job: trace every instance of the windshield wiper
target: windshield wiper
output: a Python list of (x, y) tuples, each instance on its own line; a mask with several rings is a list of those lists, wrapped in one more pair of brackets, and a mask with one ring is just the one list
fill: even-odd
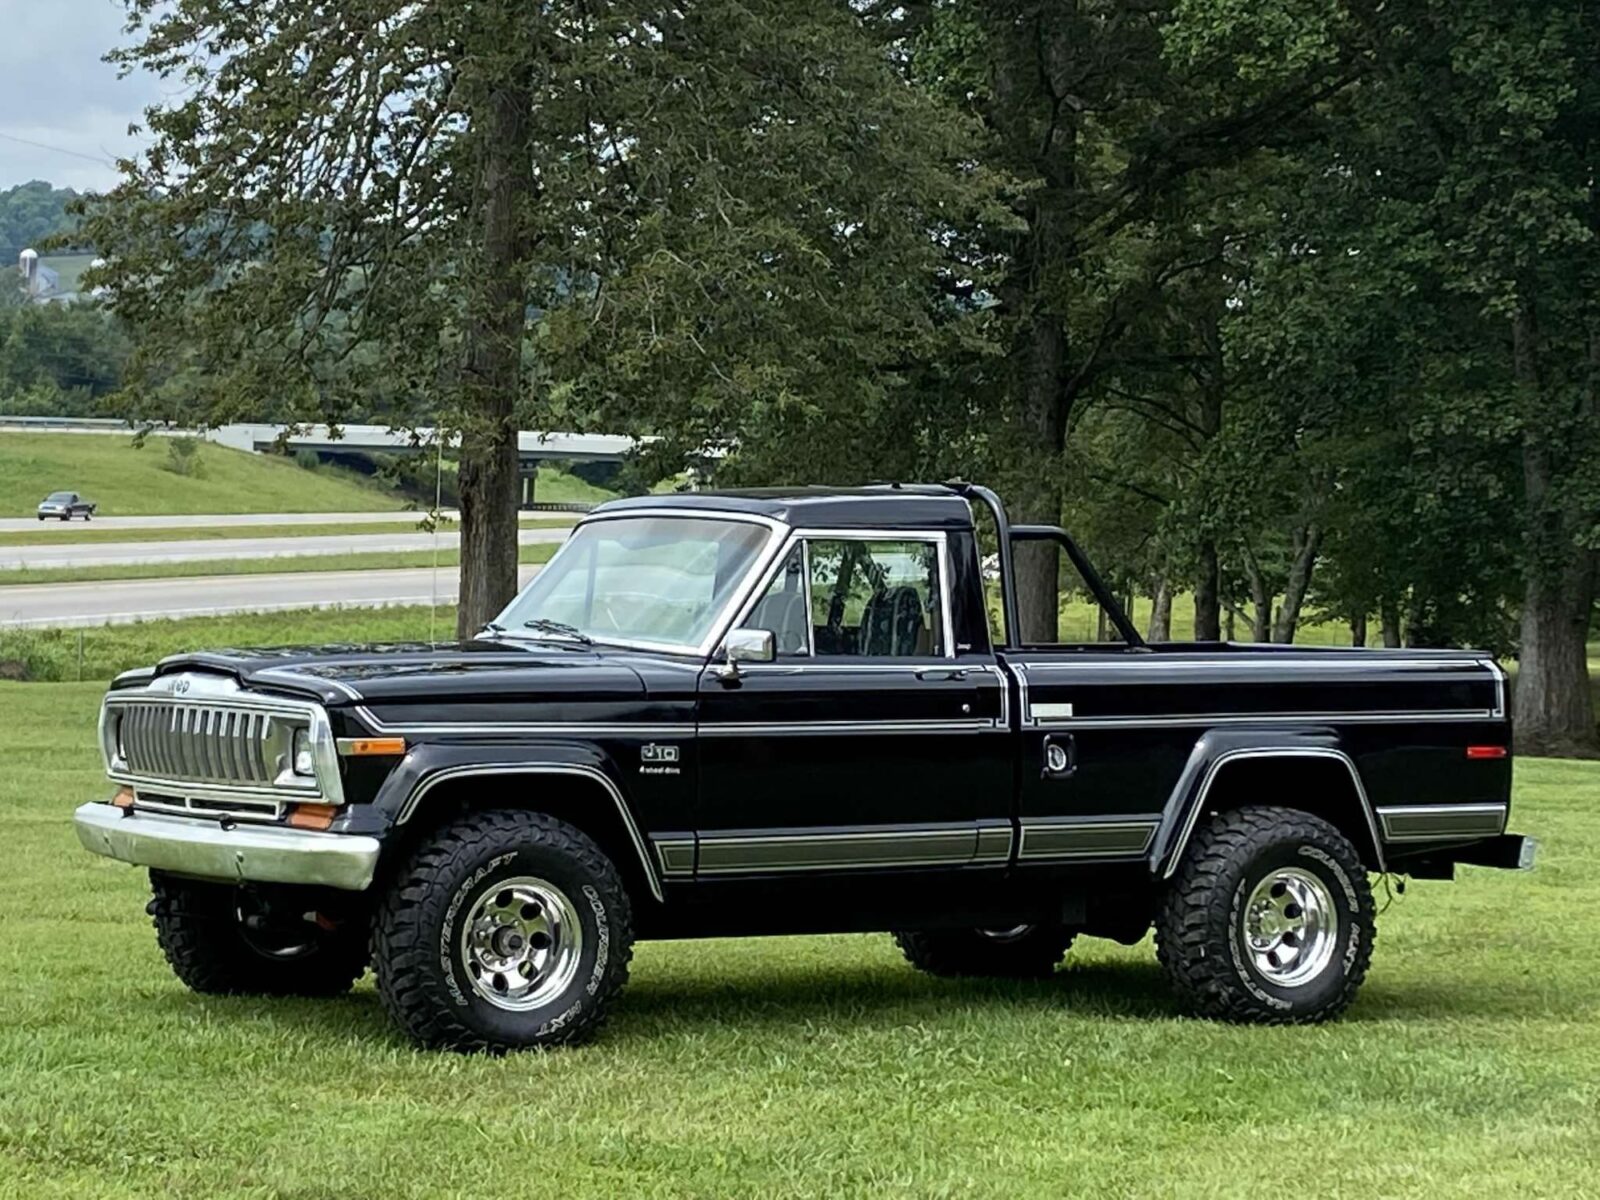
[(497, 622), (491, 621), (485, 624), (479, 632), (479, 637), (486, 633), (497, 635), (497, 636), (506, 632), (505, 627)]
[(575, 641), (585, 645), (594, 645), (593, 639), (574, 626), (566, 623), (546, 618), (537, 618), (524, 621), (523, 627)]

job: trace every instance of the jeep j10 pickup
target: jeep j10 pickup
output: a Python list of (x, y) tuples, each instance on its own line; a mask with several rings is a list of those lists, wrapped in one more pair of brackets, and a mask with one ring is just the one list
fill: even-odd
[[(1506, 832), (1512, 769), (1504, 674), (1489, 655), (1472, 652), (1144, 643), (1071, 538), (1057, 527), (1011, 525), (995, 494), (972, 484), (706, 493), (621, 500), (598, 507), (499, 618), (468, 642), (184, 654), (117, 678), (104, 701), (99, 734), (114, 794), (78, 808), (75, 827), (88, 850), (149, 869), (157, 939), (180, 980), (202, 993), (338, 994), (372, 966), (382, 1002), (403, 1031), (423, 1044), (486, 1051), (573, 1043), (593, 1033), (626, 977), (634, 939), (890, 930), (913, 965), (938, 975), (1048, 975), (1079, 935), (1138, 942), (1150, 929), (1166, 976), (1189, 1011), (1226, 1020), (1288, 1024), (1329, 1019), (1351, 1003), (1373, 955), (1375, 873), (1450, 879), (1457, 864), (1530, 866), (1533, 842)], [(1119, 637), (1089, 644), (1028, 644), (1019, 631), (1013, 552), (1040, 541), (1066, 555)], [(987, 585), (977, 542), (979, 525), (995, 541), (999, 579)]]

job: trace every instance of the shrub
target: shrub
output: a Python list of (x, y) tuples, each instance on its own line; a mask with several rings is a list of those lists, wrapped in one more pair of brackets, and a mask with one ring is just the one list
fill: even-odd
[(198, 478), (204, 474), (203, 464), (199, 454), (200, 439), (190, 436), (175, 436), (167, 438), (168, 454), (167, 469), (177, 475)]

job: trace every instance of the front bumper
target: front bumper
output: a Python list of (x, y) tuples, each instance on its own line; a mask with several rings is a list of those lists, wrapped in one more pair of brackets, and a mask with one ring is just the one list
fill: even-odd
[(371, 837), (239, 824), (226, 829), (219, 823), (126, 810), (99, 801), (81, 805), (73, 816), (79, 840), (90, 851), (124, 862), (181, 875), (231, 882), (262, 882), (317, 885), (359, 892), (371, 885), (382, 845)]

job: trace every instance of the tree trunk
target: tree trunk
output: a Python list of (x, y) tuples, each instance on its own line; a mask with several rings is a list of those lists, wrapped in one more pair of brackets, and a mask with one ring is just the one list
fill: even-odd
[(1218, 556), (1215, 541), (1208, 537), (1199, 542), (1197, 555), (1199, 562), (1194, 597), (1195, 641), (1216, 641), (1221, 639), (1221, 615)]
[[(1046, 312), (1038, 311), (1029, 323), (1022, 415), (1034, 451), (1039, 454), (1039, 474), (1021, 497), (1021, 523), (1060, 524), (1062, 514), (1062, 490), (1056, 475), (1065, 438), (1067, 399), (1065, 392), (1067, 337), (1063, 324)], [(1059, 553), (1055, 542), (1028, 541), (1015, 544), (1013, 558), (1022, 641), (1026, 643), (1050, 643), (1059, 640)]]
[(1366, 646), (1367, 640), (1367, 626), (1368, 622), (1366, 613), (1352, 614), (1349, 620), (1349, 626), (1352, 646), (1360, 648)]
[(1152, 643), (1170, 641), (1171, 630), (1172, 594), (1169, 581), (1165, 576), (1157, 581), (1153, 594), (1152, 612), (1145, 639)]
[(1273, 641), (1281, 643), (1293, 643), (1297, 629), (1299, 618), (1315, 567), (1322, 532), (1315, 524), (1293, 531), (1293, 557), (1285, 591), (1285, 596), (1273, 628)]
[[(1019, 521), (1059, 524), (1062, 516), (1061, 462), (1075, 387), (1066, 309), (1065, 267), (1074, 257), (1076, 219), (1072, 209), (1078, 186), (1076, 160), (1079, 117), (1051, 91), (1051, 80), (1072, 76), (1071, 64), (1084, 47), (1072, 37), (1076, 0), (1057, 6), (1058, 20), (1040, 22), (1027, 40), (1036, 53), (1024, 57), (1003, 56), (994, 75), (995, 102), (988, 114), (998, 133), (1025, 161), (1024, 173), (1039, 182), (1026, 197), (1026, 230), (1015, 240), (1011, 266), (999, 290), (1002, 306), (1017, 322), (1008, 357), (1011, 393), (1024, 441), (1016, 449), (1030, 476), (1017, 488)], [(1054, 542), (1028, 542), (1017, 545), (1013, 558), (1022, 641), (1051, 643), (1059, 638), (1059, 552)], [(1039, 140), (1037, 130), (1046, 125), (1049, 133)]]
[(1391, 600), (1380, 601), (1380, 627), (1383, 646), (1387, 648), (1399, 648), (1402, 644), (1402, 634), (1399, 604)]
[(1271, 610), (1272, 594), (1253, 554), (1246, 548), (1245, 557), (1245, 570), (1251, 593), (1253, 615), (1251, 620), (1253, 641), (1259, 643), (1269, 642), (1271, 638)]
[(1519, 665), (1514, 696), (1515, 739), (1518, 752), (1545, 755), (1593, 755), (1600, 752), (1587, 670), (1586, 645), (1596, 588), (1597, 554), (1576, 545), (1577, 518), (1570, 499), (1551, 494), (1558, 477), (1548, 423), (1539, 419), (1541, 384), (1538, 359), (1538, 330), (1531, 298), (1525, 297), (1513, 320), (1513, 367), (1524, 414), (1522, 456), (1526, 511), (1528, 560), (1520, 627)]
[(463, 330), (462, 425), (459, 472), (461, 523), (461, 584), (457, 636), (468, 639), (502, 610), (517, 591), (519, 479), (515, 403), (521, 382), (521, 353), (525, 324), (526, 296), (521, 275), (531, 248), (521, 207), (530, 202), (535, 190), (528, 125), (533, 99), (525, 80), (492, 88), (475, 116), (478, 136), (477, 194), (481, 220), (481, 243), (470, 281), (473, 291)]

